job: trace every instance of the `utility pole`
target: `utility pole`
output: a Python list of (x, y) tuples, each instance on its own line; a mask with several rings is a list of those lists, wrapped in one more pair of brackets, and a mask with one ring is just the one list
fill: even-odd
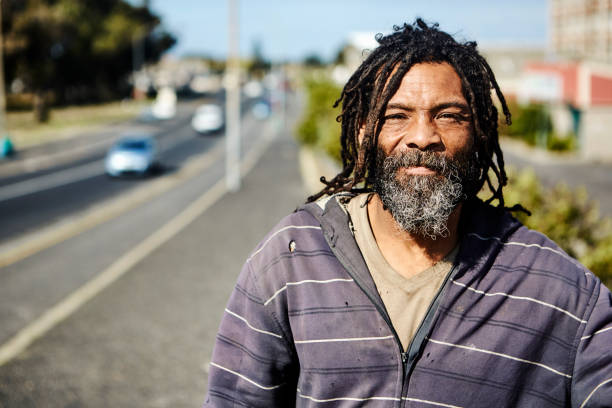
[(234, 192), (239, 190), (241, 181), (240, 170), (241, 131), (240, 114), (240, 74), (239, 43), (238, 0), (228, 0), (229, 11), (228, 16), (228, 51), (225, 74), (226, 106), (226, 183), (228, 190)]
[(7, 131), (6, 120), (6, 96), (5, 87), (4, 70), (3, 47), (2, 18), (2, 0), (0, 0), (0, 139), (4, 137)]
[(4, 73), (3, 46), (2, 19), (2, 0), (0, 0), (0, 159), (11, 156), (14, 152), (14, 149), (9, 137), (7, 129), (7, 123), (6, 108), (7, 107), (6, 98), (5, 84)]
[[(141, 99), (145, 97), (138, 88), (138, 74), (144, 65), (145, 59), (145, 43), (147, 35), (146, 28), (141, 32), (136, 32), (132, 37), (132, 64), (133, 96), (136, 99)], [(150, 4), (150, 0), (142, 0), (142, 6), (145, 10), (149, 10)]]

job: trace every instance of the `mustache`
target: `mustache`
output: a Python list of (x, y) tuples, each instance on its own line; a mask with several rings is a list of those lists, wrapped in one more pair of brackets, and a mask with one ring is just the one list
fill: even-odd
[(390, 156), (385, 156), (383, 152), (379, 151), (379, 160), (382, 160), (383, 167), (387, 171), (395, 172), (401, 168), (418, 167), (424, 167), (440, 174), (449, 174), (455, 167), (454, 161), (442, 154), (429, 151), (412, 150)]

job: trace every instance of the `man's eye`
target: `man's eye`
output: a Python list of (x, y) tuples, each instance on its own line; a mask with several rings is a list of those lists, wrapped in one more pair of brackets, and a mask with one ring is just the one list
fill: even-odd
[(397, 120), (406, 119), (406, 115), (402, 114), (389, 114), (391, 115), (387, 115), (383, 118), (386, 120)]
[(451, 120), (456, 122), (467, 121), (468, 117), (464, 115), (457, 113), (452, 113), (446, 112), (441, 114), (437, 116), (441, 119), (447, 120)]

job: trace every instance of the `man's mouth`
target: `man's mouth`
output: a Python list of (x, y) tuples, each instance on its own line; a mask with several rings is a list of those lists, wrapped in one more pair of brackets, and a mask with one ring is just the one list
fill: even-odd
[(403, 174), (408, 175), (433, 175), (438, 173), (436, 171), (424, 166), (411, 166), (409, 167), (404, 167), (400, 168), (400, 170)]

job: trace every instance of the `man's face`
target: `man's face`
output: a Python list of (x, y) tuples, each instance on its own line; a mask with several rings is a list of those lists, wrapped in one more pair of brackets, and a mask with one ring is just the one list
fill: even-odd
[[(447, 63), (421, 63), (413, 66), (405, 75), (398, 90), (389, 101), (385, 115), (385, 122), (379, 137), (379, 145), (387, 155), (395, 154), (413, 149), (436, 152), (451, 157), (462, 151), (466, 151), (472, 147), (472, 120), (469, 107), (462, 91), (461, 80), (453, 68)], [(433, 174), (422, 166), (404, 170), (406, 174)]]
[(384, 118), (384, 123), (380, 134), (377, 158), (377, 174), (374, 186), (383, 203), (403, 230), (419, 235), (435, 238), (447, 234), (447, 219), (460, 201), (465, 200), (465, 193), (471, 191), (479, 176), (479, 171), (475, 166), (473, 158), (472, 121), (469, 107), (463, 95), (459, 76), (448, 63), (422, 63), (414, 66), (406, 73), (398, 90), (389, 102)]

